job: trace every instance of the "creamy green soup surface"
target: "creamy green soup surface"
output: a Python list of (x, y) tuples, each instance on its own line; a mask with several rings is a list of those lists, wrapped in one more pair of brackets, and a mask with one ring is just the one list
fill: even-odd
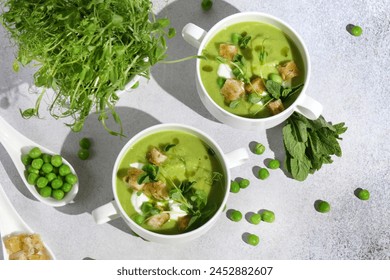
[(226, 190), (226, 178), (220, 162), (214, 151), (203, 140), (192, 134), (177, 130), (156, 132), (139, 140), (125, 153), (120, 163), (116, 179), (116, 188), (119, 201), (126, 214), (138, 224), (151, 231), (166, 234), (178, 234), (192, 230), (207, 222), (221, 206)]
[(227, 27), (216, 34), (206, 45), (202, 54), (208, 59), (200, 61), (200, 73), (202, 82), (209, 96), (222, 108), (236, 115), (248, 118), (263, 118), (278, 114), (294, 102), (302, 89), (304, 81), (304, 66), (301, 54), (291, 39), (279, 29), (271, 25), (258, 22), (241, 22)]

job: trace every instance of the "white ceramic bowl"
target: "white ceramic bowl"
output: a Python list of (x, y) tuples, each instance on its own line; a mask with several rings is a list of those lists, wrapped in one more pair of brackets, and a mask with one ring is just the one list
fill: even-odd
[[(160, 243), (173, 244), (180, 242), (189, 241), (194, 239), (206, 233), (215, 223), (223, 210), (228, 198), (230, 186), (230, 169), (244, 163), (249, 157), (245, 147), (226, 154), (225, 155), (219, 145), (209, 136), (203, 132), (195, 128), (189, 126), (178, 124), (159, 124), (146, 129), (140, 132), (128, 141), (119, 154), (114, 165), (112, 177), (112, 187), (114, 195), (114, 200), (92, 211), (92, 216), (97, 224), (102, 224), (117, 218), (122, 217), (129, 227), (138, 235), (147, 240)], [(129, 149), (139, 140), (149, 135), (162, 131), (170, 131), (177, 130), (192, 134), (200, 138), (214, 150), (219, 159), (225, 174), (225, 182), (224, 186), (225, 190), (223, 201), (214, 215), (210, 220), (198, 228), (191, 231), (180, 234), (170, 235), (152, 232), (136, 224), (126, 213), (119, 202), (116, 185), (116, 179), (119, 166), (122, 159)]]
[(226, 17), (217, 23), (207, 32), (199, 27), (191, 23), (187, 24), (183, 29), (182, 34), (183, 38), (190, 44), (198, 49), (198, 55), (202, 55), (202, 51), (210, 40), (218, 33), (225, 28), (231, 25), (243, 22), (260, 22), (272, 25), (283, 31), (295, 44), (302, 55), (305, 71), (304, 86), (300, 94), (293, 104), (280, 113), (276, 115), (265, 118), (252, 119), (235, 115), (225, 110), (216, 103), (208, 94), (201, 80), (200, 73), (200, 60), (197, 61), (196, 68), (196, 85), (199, 96), (204, 105), (214, 117), (223, 123), (236, 128), (249, 130), (260, 129), (267, 129), (276, 126), (284, 121), (295, 111), (300, 113), (310, 119), (317, 119), (322, 112), (322, 105), (310, 97), (306, 95), (306, 90), (309, 84), (311, 69), (309, 54), (303, 41), (296, 31), (286, 23), (277, 18), (267, 14), (256, 12), (242, 12)]

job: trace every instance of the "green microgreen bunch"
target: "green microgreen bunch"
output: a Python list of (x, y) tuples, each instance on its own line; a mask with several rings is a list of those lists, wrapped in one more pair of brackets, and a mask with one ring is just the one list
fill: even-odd
[[(81, 0), (60, 1), (56, 0), (22, 1), (14, 0), (5, 0), (3, 5), (4, 10), (1, 16), (2, 24), (10, 33), (19, 50), (14, 65), (15, 70), (19, 70), (19, 64), (25, 66), (33, 62), (40, 66), (33, 76), (35, 85), (43, 88), (34, 107), (23, 111), (21, 116), (28, 118), (38, 115), (45, 88), (52, 88), (56, 94), (49, 107), (50, 114), (55, 118), (71, 117), (72, 121), (67, 124), (75, 132), (80, 131), (88, 115), (94, 110), (105, 129), (114, 135), (122, 135), (121, 120), (114, 107), (119, 98), (116, 91), (124, 89), (131, 79), (137, 75), (148, 78), (151, 66), (166, 58), (166, 38), (174, 37), (175, 31), (171, 28), (167, 31), (170, 24), (169, 19), (155, 19), (152, 12), (152, 2), (145, 0), (112, 0), (108, 1), (96, 0), (87, 1)], [(121, 129), (116, 132), (107, 127), (106, 121), (110, 115)]]

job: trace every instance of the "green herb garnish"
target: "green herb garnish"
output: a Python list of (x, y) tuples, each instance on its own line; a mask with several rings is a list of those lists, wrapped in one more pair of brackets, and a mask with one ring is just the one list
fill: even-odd
[(341, 157), (342, 153), (338, 140), (342, 140), (339, 135), (346, 131), (345, 123), (341, 123), (333, 125), (329, 123), (321, 116), (316, 120), (310, 120), (295, 112), (288, 120), (283, 129), (283, 137), (286, 154), (286, 167), (294, 179), (301, 181), (305, 180), (310, 173), (312, 174), (321, 168), (323, 164), (328, 164), (333, 162), (331, 156), (334, 155)]
[(172, 148), (176, 146), (178, 144), (169, 144), (165, 146), (164, 145), (163, 151), (167, 152)]
[(247, 35), (246, 36), (239, 38), (238, 44), (241, 49), (243, 49), (247, 48), (247, 46), (250, 40), (251, 40), (251, 36)]
[[(24, 66), (34, 61), (39, 67), (34, 76), (35, 86), (54, 89), (56, 95), (49, 106), (50, 114), (55, 118), (71, 117), (72, 121), (68, 125), (75, 131), (80, 131), (87, 117), (93, 110), (102, 124), (112, 135), (122, 135), (121, 120), (114, 107), (119, 98), (116, 91), (123, 90), (130, 80), (137, 75), (148, 78), (151, 66), (164, 59), (167, 48), (165, 38), (174, 36), (174, 30), (165, 31), (170, 23), (168, 19), (154, 19), (151, 1), (139, 0), (84, 1), (80, 0), (58, 1), (51, 0), (31, 1), (3, 0), (4, 10), (1, 19), (4, 26), (10, 33), (13, 40), (19, 48), (14, 69), (18, 70), (20, 64)], [(22, 117), (27, 118), (38, 116), (42, 96), (47, 92), (42, 89), (35, 107), (22, 111)], [(106, 121), (110, 115), (121, 129), (116, 132), (107, 127)]]

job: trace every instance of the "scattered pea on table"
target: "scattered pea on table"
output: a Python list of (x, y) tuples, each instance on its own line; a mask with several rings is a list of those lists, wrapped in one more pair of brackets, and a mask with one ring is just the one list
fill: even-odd
[(239, 222), (242, 218), (242, 214), (241, 212), (237, 210), (233, 210), (230, 214), (230, 219), (235, 222)]
[(260, 168), (258, 172), (258, 175), (259, 179), (264, 180), (268, 178), (269, 176), (269, 171), (265, 168)]
[(251, 223), (256, 225), (260, 223), (261, 221), (261, 215), (257, 213), (254, 214), (250, 217), (250, 221)]
[(253, 246), (257, 246), (259, 243), (259, 237), (257, 235), (253, 234), (249, 234), (247, 238), (247, 243)]
[(240, 186), (238, 182), (234, 181), (232, 181), (230, 187), (230, 192), (234, 193), (238, 193), (240, 190)]
[(315, 205), (316, 210), (321, 213), (326, 213), (330, 211), (330, 204), (326, 201), (321, 201), (323, 200), (319, 201)]
[(250, 185), (250, 181), (247, 179), (242, 179), (239, 183), (239, 187), (243, 189), (248, 187)]
[(355, 25), (351, 28), (350, 33), (354, 36), (361, 36), (363, 31), (361, 27), (356, 25)]
[(265, 222), (269, 223), (273, 223), (275, 220), (275, 216), (274, 212), (273, 212), (269, 210), (264, 210), (261, 214), (261, 219)]
[(280, 163), (279, 160), (275, 159), (274, 159), (270, 161), (268, 165), (269, 168), (272, 169), (277, 169), (280, 167)]
[(370, 196), (370, 192), (368, 190), (364, 189), (359, 189), (357, 192), (357, 197), (361, 200), (369, 200)]
[(257, 143), (254, 148), (254, 153), (258, 155), (259, 155), (263, 154), (265, 150), (265, 146), (260, 143)]

